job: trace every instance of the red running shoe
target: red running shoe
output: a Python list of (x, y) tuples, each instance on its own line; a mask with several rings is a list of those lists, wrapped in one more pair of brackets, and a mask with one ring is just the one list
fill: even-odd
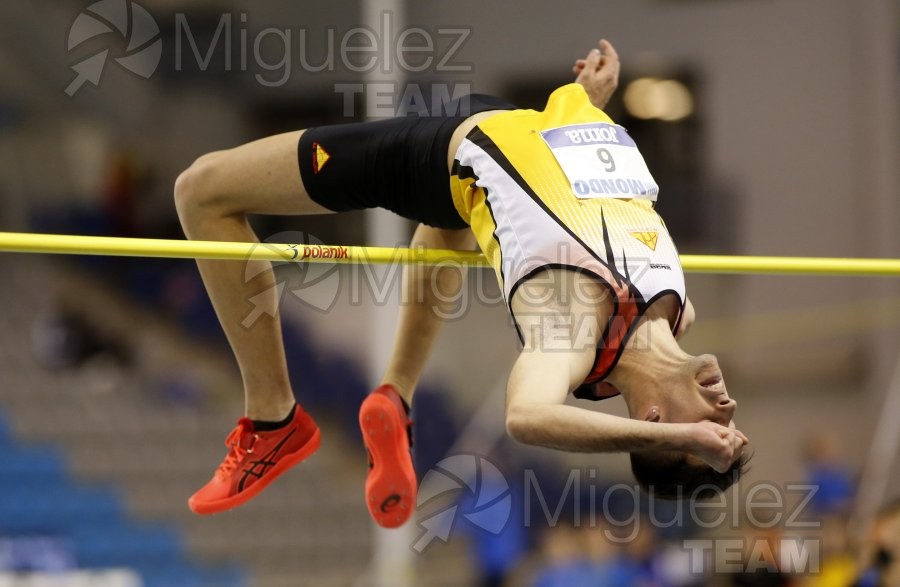
[(292, 420), (285, 426), (273, 431), (255, 431), (253, 422), (247, 418), (240, 418), (237, 425), (228, 436), (225, 443), (230, 450), (210, 481), (188, 500), (189, 508), (196, 514), (209, 514), (218, 513), (241, 505), (257, 495), (275, 479), (289, 468), (303, 461), (317, 450), (320, 444), (320, 431), (311, 417), (299, 405), (295, 407)]
[(417, 492), (417, 480), (410, 453), (412, 434), (411, 430), (412, 422), (408, 417), (406, 406), (392, 385), (382, 385), (371, 393), (363, 402), (360, 409), (359, 418), (363, 439), (369, 455), (369, 471), (365, 488), (366, 503), (373, 519), (383, 528), (398, 528), (409, 519), (415, 507)]

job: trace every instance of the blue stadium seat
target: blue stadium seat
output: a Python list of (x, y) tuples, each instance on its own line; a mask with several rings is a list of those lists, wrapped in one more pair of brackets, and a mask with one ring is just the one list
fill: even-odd
[(30, 481), (53, 484), (62, 482), (66, 474), (64, 461), (58, 451), (53, 448), (45, 447), (22, 447), (13, 445), (0, 452), (0, 487), (9, 487), (21, 482), (26, 482)]
[(8, 423), (4, 415), (0, 412), (0, 447), (4, 447), (11, 442)]
[(0, 414), (0, 477), (2, 495), (0, 502), (0, 537), (18, 538), (29, 537), (48, 537), (61, 540), (73, 555), (79, 567), (89, 569), (120, 567), (133, 569), (141, 575), (145, 587), (246, 587), (247, 580), (243, 572), (235, 567), (213, 569), (188, 560), (181, 535), (170, 527), (130, 521), (126, 516), (120, 491), (113, 487), (90, 487), (80, 484), (69, 475), (65, 460), (56, 448), (15, 444), (4, 416)]
[(131, 524), (123, 520), (112, 520), (102, 525), (84, 525), (74, 528), (70, 534), (79, 564), (87, 567), (130, 566), (135, 564), (164, 565), (169, 561), (180, 559), (183, 548), (180, 537), (170, 528)]
[(64, 479), (56, 479), (24, 477), (4, 485), (3, 499), (0, 503), (0, 532), (10, 534), (41, 534), (52, 535), (61, 534), (81, 525), (96, 525), (122, 516), (122, 501), (117, 491), (111, 488), (89, 488), (76, 486)]

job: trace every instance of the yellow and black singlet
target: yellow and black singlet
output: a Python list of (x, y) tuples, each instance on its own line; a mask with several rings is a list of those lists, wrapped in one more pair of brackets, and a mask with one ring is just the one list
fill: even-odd
[(680, 310), (671, 320), (673, 331), (677, 330), (686, 297), (684, 277), (675, 246), (654, 207), (658, 189), (630, 135), (603, 112), (592, 105), (582, 85), (572, 83), (553, 91), (543, 111), (515, 110), (496, 114), (479, 123), (465, 138), (456, 153), (451, 178), (451, 191), (456, 209), (473, 230), (481, 248), (495, 270), (508, 304), (518, 286), (537, 272), (552, 267), (572, 268), (591, 274), (610, 291), (615, 308), (599, 344), (594, 368), (576, 396), (595, 400), (610, 396), (599, 383), (611, 372), (639, 318), (648, 306), (664, 295), (676, 295)]

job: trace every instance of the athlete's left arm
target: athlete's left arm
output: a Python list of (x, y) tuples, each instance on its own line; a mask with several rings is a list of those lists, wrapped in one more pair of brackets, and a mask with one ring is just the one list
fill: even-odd
[(593, 105), (599, 109), (604, 109), (618, 86), (620, 63), (618, 55), (612, 44), (604, 39), (599, 42), (598, 47), (590, 52), (585, 59), (578, 59), (573, 68), (573, 73), (577, 76), (575, 81), (583, 86), (588, 94)]

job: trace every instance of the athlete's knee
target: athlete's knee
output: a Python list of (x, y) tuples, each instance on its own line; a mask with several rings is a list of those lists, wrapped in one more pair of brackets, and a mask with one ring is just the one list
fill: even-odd
[(177, 177), (174, 189), (175, 206), (182, 221), (189, 222), (196, 214), (213, 211), (220, 206), (222, 197), (222, 183), (221, 178), (224, 159), (222, 152), (213, 152), (200, 157)]
[(425, 288), (425, 293), (429, 294), (438, 303), (442, 305), (451, 305), (459, 302), (461, 289), (465, 274), (462, 268), (457, 266), (444, 265), (444, 266), (433, 267), (418, 274), (419, 287)]

